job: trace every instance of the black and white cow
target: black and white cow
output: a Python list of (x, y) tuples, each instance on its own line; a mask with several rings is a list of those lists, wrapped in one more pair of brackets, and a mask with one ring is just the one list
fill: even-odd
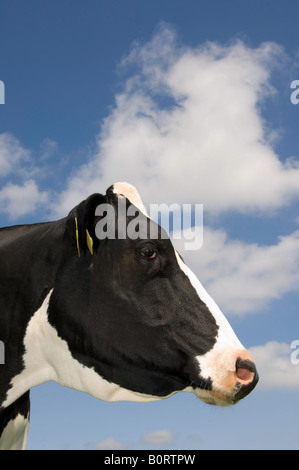
[(251, 356), (238, 340), (224, 316), (194, 275), (186, 266), (160, 227), (157, 238), (108, 237), (98, 240), (95, 226), (102, 219), (95, 214), (102, 203), (114, 207), (116, 216), (119, 199), (140, 212), (149, 230), (155, 224), (147, 215), (136, 189), (127, 183), (117, 183), (110, 187), (105, 195), (94, 194), (74, 208), (66, 218), (53, 222), (9, 227), (0, 229), (0, 339), (5, 346), (5, 361), (0, 366), (0, 449), (25, 448), (29, 423), (29, 391), (31, 387), (52, 380), (106, 401), (150, 401), (165, 398), (179, 391), (191, 391), (205, 402), (218, 405), (234, 404), (248, 394), (256, 385), (258, 378)]

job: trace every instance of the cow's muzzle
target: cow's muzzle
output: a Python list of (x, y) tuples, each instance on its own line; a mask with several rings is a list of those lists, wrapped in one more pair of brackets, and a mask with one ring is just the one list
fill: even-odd
[(227, 356), (230, 355), (229, 351), (218, 351), (212, 359), (208, 361), (211, 368), (209, 368), (209, 377), (210, 387), (200, 386), (195, 390), (196, 395), (202, 400), (207, 403), (223, 406), (231, 405), (236, 403), (248, 395), (254, 389), (257, 384), (259, 379), (256, 367), (249, 352), (245, 350), (235, 351), (235, 359), (233, 362), (227, 361)]

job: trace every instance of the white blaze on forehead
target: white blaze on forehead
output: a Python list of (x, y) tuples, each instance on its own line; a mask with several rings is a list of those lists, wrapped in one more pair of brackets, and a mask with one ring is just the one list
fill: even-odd
[(126, 182), (118, 182), (113, 185), (113, 190), (114, 194), (125, 197), (134, 205), (145, 215), (148, 216), (147, 212), (142, 202), (139, 194), (135, 187), (130, 184)]

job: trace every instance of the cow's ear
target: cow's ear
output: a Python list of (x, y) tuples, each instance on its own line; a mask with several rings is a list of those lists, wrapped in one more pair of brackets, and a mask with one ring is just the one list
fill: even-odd
[(92, 254), (99, 244), (99, 241), (96, 236), (95, 231), (95, 226), (98, 218), (95, 215), (96, 207), (101, 204), (106, 202), (106, 197), (100, 194), (93, 194), (74, 208), (72, 209), (67, 218), (66, 229), (66, 233), (72, 244), (77, 251), (78, 256), (80, 256), (88, 250)]

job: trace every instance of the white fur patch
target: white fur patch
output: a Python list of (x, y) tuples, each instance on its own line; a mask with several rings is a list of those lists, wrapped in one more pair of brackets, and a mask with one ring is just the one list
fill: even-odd
[(0, 450), (23, 450), (26, 448), (27, 438), (29, 426), (29, 420), (20, 414), (18, 414), (14, 420), (10, 420), (4, 430), (1, 436), (0, 443)]

